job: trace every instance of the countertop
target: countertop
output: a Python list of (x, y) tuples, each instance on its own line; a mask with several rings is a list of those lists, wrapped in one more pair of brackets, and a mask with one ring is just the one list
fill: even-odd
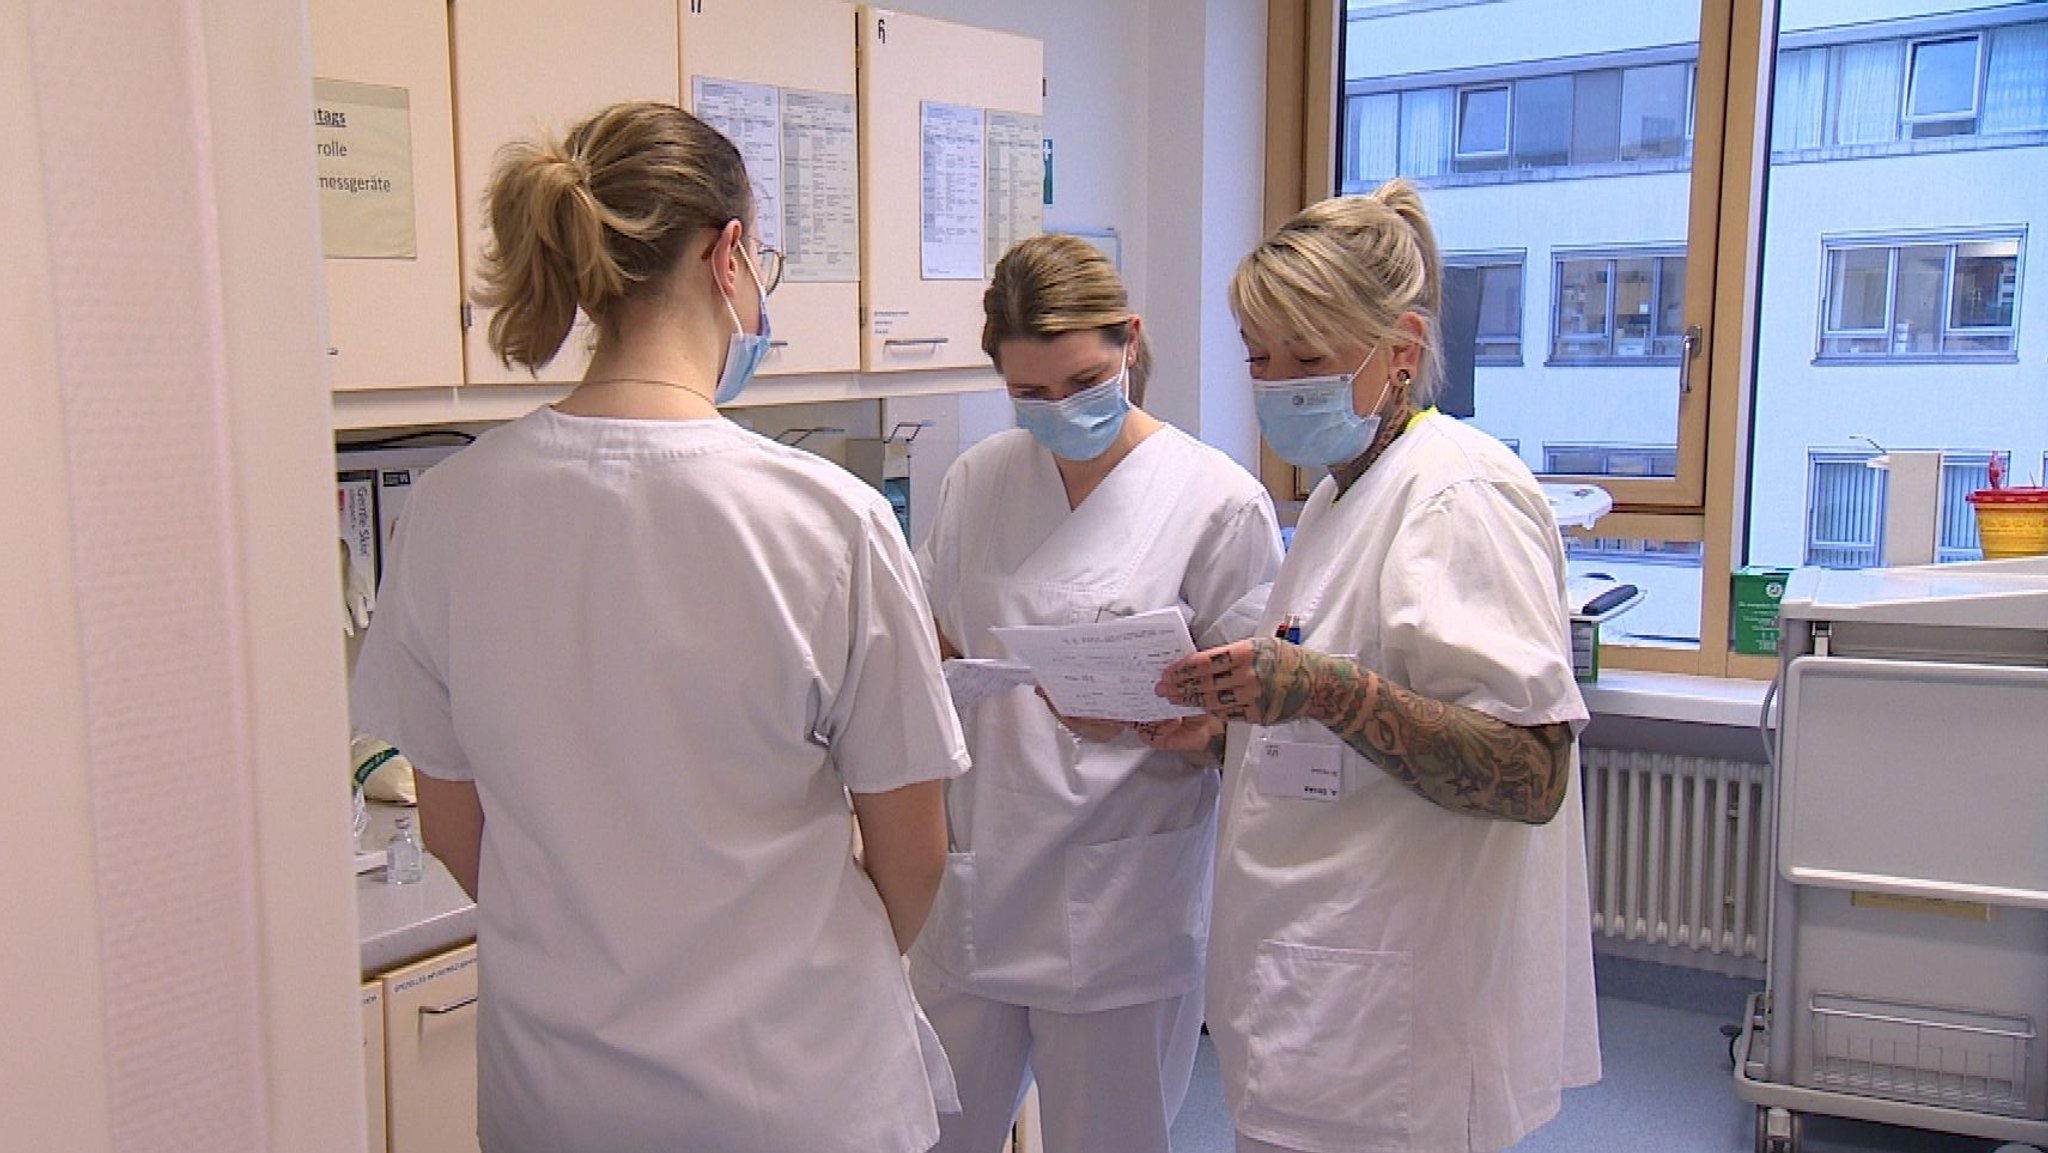
[[(382, 867), (358, 874), (356, 882), (360, 969), (366, 978), (474, 940), (476, 933), (476, 907), (439, 860), (427, 853), (423, 880), (418, 884), (388, 885)], [(374, 803), (369, 805), (370, 822), (359, 844), (365, 849), (381, 849), (393, 830), (398, 814), (412, 811), (408, 806)]]

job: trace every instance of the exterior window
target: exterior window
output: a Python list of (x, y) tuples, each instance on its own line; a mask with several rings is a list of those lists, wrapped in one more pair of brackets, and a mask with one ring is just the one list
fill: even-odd
[(1807, 524), (1803, 564), (1835, 568), (1859, 568), (1877, 565), (1881, 556), (1884, 488), (1887, 472), (1869, 467), (1869, 461), (1879, 454), (1874, 450), (1846, 449), (1809, 449), (1808, 458)]
[(2021, 235), (2009, 235), (1950, 241), (1891, 243), (1827, 240), (1822, 332), (1819, 354), (1821, 360), (2008, 358), (2015, 350)]
[(2009, 469), (2010, 453), (1972, 450), (1944, 450), (1939, 485), (1939, 518), (1936, 560), (1941, 563), (1981, 560), (1982, 554), (1974, 510), (1966, 498), (1970, 493), (1989, 486), (1989, 463), (1995, 455), (2004, 469)]
[(1680, 63), (1627, 69), (1623, 73), (1620, 106), (1621, 127), (1620, 148), (1622, 160), (1660, 159), (1683, 156), (1687, 134), (1690, 65)]
[(1602, 559), (1659, 563), (1697, 568), (1701, 561), (1703, 550), (1700, 541), (1670, 541), (1636, 538), (1581, 537), (1567, 534), (1565, 538), (1565, 551), (1568, 557), (1590, 561)]
[(1675, 363), (1681, 350), (1684, 268), (1682, 251), (1561, 256), (1555, 261), (1552, 363), (1579, 364)]
[(1478, 365), (1522, 365), (1523, 267), (1522, 259), (1502, 259), (1495, 257), (1450, 255), (1445, 261), (1448, 266), (1477, 269), (1479, 295), (1474, 362)]
[(1903, 120), (1914, 136), (1943, 135), (1974, 131), (1979, 108), (1981, 37), (1972, 35), (1910, 42)]
[(1567, 75), (1518, 80), (1513, 86), (1513, 145), (1515, 163), (1520, 168), (1561, 167), (1569, 163), (1572, 128), (1573, 78)]
[(1504, 85), (1462, 89), (1457, 92), (1456, 158), (1460, 161), (1505, 159), (1509, 154), (1510, 126), (1510, 86)]
[(1622, 71), (1610, 69), (1578, 73), (1574, 76), (1571, 133), (1570, 163), (1575, 165), (1609, 163), (1616, 161), (1620, 153), (1620, 107), (1622, 83)]
[(1544, 445), (1544, 474), (1645, 477), (1672, 476), (1676, 474), (1676, 445), (1584, 444), (1552, 443)]
[[(1836, 568), (1870, 567), (1881, 563), (1888, 474), (1868, 464), (1878, 453), (1865, 449), (1809, 449), (1809, 495), (1805, 563)], [(2005, 451), (1944, 449), (1938, 491), (1936, 558), (1938, 563), (1979, 560), (1982, 556), (1974, 512), (1966, 499), (1969, 493), (1989, 486), (1989, 463), (1995, 455), (2004, 466), (2010, 457)]]

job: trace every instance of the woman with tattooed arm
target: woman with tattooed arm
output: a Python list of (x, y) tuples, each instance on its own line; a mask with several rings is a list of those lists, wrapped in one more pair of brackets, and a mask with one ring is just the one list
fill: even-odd
[(1241, 1150), (1486, 1152), (1507, 1147), (1557, 1112), (1561, 1090), (1599, 1077), (1575, 735), (1587, 715), (1571, 674), (1560, 534), (1537, 483), (1504, 445), (1428, 407), (1436, 384), (1441, 275), (1435, 239), (1414, 187), (1398, 180), (1367, 196), (1331, 199), (1297, 214), (1239, 265), (1230, 297), (1249, 355), (1256, 411), (1267, 443), (1294, 464), (1332, 469), (1309, 498), (1256, 639), (1195, 654), (1164, 673), (1159, 693), (1207, 715), (1146, 729), (1147, 742), (1225, 765), (1225, 798), (1215, 886), (1207, 1007)]

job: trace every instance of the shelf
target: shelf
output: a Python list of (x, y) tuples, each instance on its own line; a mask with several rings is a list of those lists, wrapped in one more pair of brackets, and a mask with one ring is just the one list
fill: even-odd
[[(333, 426), (338, 432), (419, 426), (502, 422), (515, 419), (567, 395), (570, 386), (559, 384), (497, 384), (476, 386), (336, 392), (333, 396)], [(908, 372), (819, 374), (756, 378), (734, 409), (995, 391), (1004, 384), (992, 367)]]

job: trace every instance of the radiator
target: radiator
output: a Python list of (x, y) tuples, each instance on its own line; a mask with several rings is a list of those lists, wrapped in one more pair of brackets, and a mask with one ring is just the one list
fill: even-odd
[(1584, 747), (1581, 758), (1593, 931), (1601, 948), (1671, 963), (1726, 972), (1759, 974), (1767, 951), (1770, 839), (1766, 809), (1765, 768), (1761, 763)]

